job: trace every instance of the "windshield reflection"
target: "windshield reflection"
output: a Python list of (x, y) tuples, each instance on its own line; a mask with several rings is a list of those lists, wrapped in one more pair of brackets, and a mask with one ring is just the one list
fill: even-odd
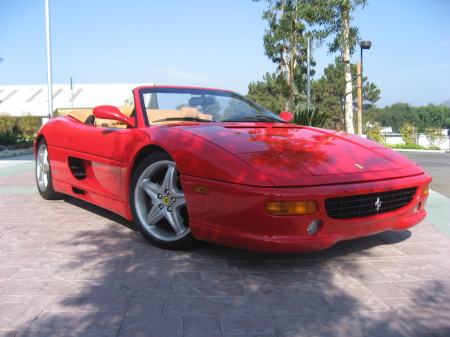
[(146, 110), (148, 125), (188, 122), (256, 122), (287, 123), (281, 118), (255, 102), (235, 92), (209, 89), (165, 87), (155, 87), (151, 88), (143, 88), (140, 92), (142, 103)]

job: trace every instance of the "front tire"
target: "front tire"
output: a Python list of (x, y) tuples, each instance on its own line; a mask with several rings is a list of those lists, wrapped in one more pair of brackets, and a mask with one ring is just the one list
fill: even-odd
[(53, 187), (52, 174), (48, 153), (48, 146), (44, 138), (39, 143), (37, 148), (36, 165), (35, 164), (36, 181), (39, 192), (43, 199), (49, 200), (53, 200), (64, 199), (66, 196), (63, 194), (56, 192)]
[(159, 152), (147, 157), (138, 167), (133, 175), (130, 190), (130, 204), (134, 221), (143, 236), (154, 245), (160, 248), (174, 250), (184, 249), (193, 246), (197, 241), (193, 236), (189, 227), (189, 218), (184, 193), (181, 185), (178, 168), (176, 164), (168, 154)]

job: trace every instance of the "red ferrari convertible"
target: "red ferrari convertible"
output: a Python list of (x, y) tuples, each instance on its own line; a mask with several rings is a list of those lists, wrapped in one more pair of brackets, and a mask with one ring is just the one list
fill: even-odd
[(143, 236), (156, 246), (167, 249), (182, 249), (193, 245), (198, 240), (263, 252), (296, 252), (323, 249), (341, 241), (389, 230), (404, 230), (421, 222), (427, 213), (424, 209), (431, 177), (418, 165), (401, 155), (375, 142), (343, 132), (289, 124), (290, 113), (282, 113), (283, 119), (245, 97), (231, 91), (184, 87), (150, 86), (133, 89), (135, 105), (123, 107), (99, 106), (93, 109), (74, 109), (69, 115), (51, 119), (38, 133), (35, 143), (37, 185), (42, 198), (53, 199), (74, 196), (108, 209), (136, 223)]

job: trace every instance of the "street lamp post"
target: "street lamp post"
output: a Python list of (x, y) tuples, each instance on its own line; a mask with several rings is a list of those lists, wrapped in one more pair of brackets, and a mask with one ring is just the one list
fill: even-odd
[(361, 49), (361, 53), (360, 62), (358, 60), (357, 65), (357, 78), (358, 100), (358, 135), (362, 136), (362, 114), (363, 110), (362, 103), (363, 99), (362, 97), (363, 75), (363, 49), (370, 49), (371, 47), (371, 41), (361, 41), (360, 44)]
[(50, 17), (49, 0), (45, 0), (46, 27), (46, 31), (47, 53), (47, 76), (48, 98), (48, 109), (49, 119), (53, 118), (52, 117), (53, 111), (53, 103), (52, 80), (51, 57), (51, 50), (50, 23)]

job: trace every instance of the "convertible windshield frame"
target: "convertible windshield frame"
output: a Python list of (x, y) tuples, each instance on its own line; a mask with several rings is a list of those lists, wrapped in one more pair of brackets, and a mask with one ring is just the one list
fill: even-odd
[[(155, 125), (155, 122), (161, 122), (165, 119), (168, 122), (184, 122), (233, 122), (246, 123), (250, 122), (279, 123), (287, 123), (277, 115), (248, 98), (235, 92), (225, 90), (204, 88), (182, 87), (152, 86), (154, 87), (144, 87), (139, 89), (139, 94), (145, 121), (147, 126)], [(185, 108), (191, 108), (190, 114), (195, 109), (200, 116), (194, 116), (184, 113), (180, 113), (180, 117), (169, 116), (155, 120), (151, 120), (148, 116), (150, 111), (176, 111), (168, 109), (182, 109)], [(172, 101), (179, 103), (175, 105)], [(166, 103), (171, 100), (171, 104)], [(172, 100), (167, 99), (169, 96)]]

